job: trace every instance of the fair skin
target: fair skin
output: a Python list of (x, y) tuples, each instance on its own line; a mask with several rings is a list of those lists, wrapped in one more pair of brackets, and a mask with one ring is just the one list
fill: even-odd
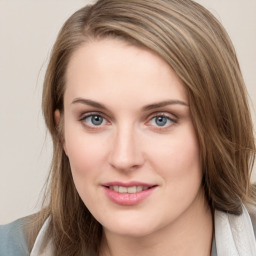
[[(185, 256), (210, 256), (213, 227), (211, 211), (206, 201), (202, 187), (202, 171), (198, 141), (190, 113), (186, 91), (181, 81), (170, 67), (159, 57), (148, 50), (137, 47), (115, 38), (88, 42), (75, 51), (70, 60), (66, 75), (66, 87), (64, 97), (64, 123), (63, 146), (70, 162), (74, 183), (81, 198), (92, 214), (103, 226), (103, 238), (100, 255), (123, 256), (139, 255), (144, 256), (166, 255)], [(58, 109), (55, 114), (58, 123), (60, 116)]]

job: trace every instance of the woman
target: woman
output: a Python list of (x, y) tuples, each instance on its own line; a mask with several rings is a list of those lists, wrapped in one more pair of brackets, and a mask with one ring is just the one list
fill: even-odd
[(255, 239), (253, 232), (255, 196), (250, 180), (255, 151), (252, 123), (247, 102), (246, 91), (233, 46), (221, 25), (206, 9), (189, 0), (180, 1), (170, 0), (99, 0), (96, 4), (83, 8), (70, 17), (63, 27), (54, 46), (45, 78), (43, 94), (43, 111), (47, 127), (52, 135), (54, 151), (48, 189), (44, 208), (37, 214), (3, 227), (0, 233), (3, 255), (109, 255), (226, 255), (256, 255)]

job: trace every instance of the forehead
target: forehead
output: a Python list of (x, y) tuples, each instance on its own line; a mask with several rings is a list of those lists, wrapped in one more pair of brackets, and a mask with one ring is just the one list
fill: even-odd
[(133, 98), (140, 101), (151, 100), (157, 101), (166, 98), (176, 97), (186, 100), (186, 91), (181, 81), (168, 64), (161, 58), (150, 50), (128, 44), (127, 42), (115, 39), (102, 39), (104, 40), (93, 41), (85, 43), (74, 52), (67, 67), (66, 78), (66, 87), (65, 98), (84, 97), (90, 97), (102, 100), (113, 97), (120, 97)]

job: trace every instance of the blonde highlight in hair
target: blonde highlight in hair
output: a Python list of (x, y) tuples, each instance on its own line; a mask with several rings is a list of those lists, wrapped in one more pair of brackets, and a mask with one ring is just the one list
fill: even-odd
[(51, 224), (49, 230), (49, 235), (53, 240), (56, 251), (55, 255), (81, 255), (86, 252), (98, 254), (99, 247), (102, 235), (102, 227), (94, 218), (83, 203), (76, 190), (72, 177), (69, 161), (62, 147), (61, 138), (63, 124), (56, 125), (54, 115), (55, 110), (63, 111), (63, 99), (65, 91), (65, 75), (68, 63), (74, 51), (89, 40), (99, 40), (109, 37), (124, 40), (134, 45), (148, 49), (156, 53), (169, 64), (183, 82), (188, 94), (191, 113), (200, 144), (203, 172), (203, 184), (208, 201), (211, 208), (235, 214), (241, 214), (241, 203), (254, 203), (254, 197), (250, 181), (250, 177), (255, 154), (255, 147), (252, 124), (247, 99), (246, 90), (234, 49), (227, 34), (221, 25), (210, 12), (195, 2), (188, 0), (179, 1), (175, 0), (99, 0), (93, 5), (87, 6), (74, 13), (66, 22), (60, 32), (52, 51), (51, 57), (45, 77), (42, 104), (45, 121), (53, 141), (53, 155), (51, 171), (49, 178), (49, 203), (39, 215), (38, 223), (42, 223), (47, 217), (51, 216)]

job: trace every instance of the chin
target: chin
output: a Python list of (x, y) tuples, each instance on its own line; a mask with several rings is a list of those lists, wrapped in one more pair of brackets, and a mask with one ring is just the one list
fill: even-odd
[(140, 238), (145, 237), (153, 233), (154, 231), (151, 227), (150, 229), (147, 227), (141, 227), (137, 225), (133, 225), (136, 227), (131, 227), (131, 225), (127, 227), (122, 227), (118, 229), (114, 228), (116, 229), (109, 230), (110, 232), (115, 234), (119, 236), (123, 236), (133, 238)]
[(144, 237), (155, 232), (159, 229), (161, 228), (161, 226), (159, 222), (157, 225), (156, 221), (148, 219), (138, 218), (140, 219), (129, 217), (131, 218), (123, 218), (119, 219), (117, 218), (113, 218), (114, 221), (112, 222), (103, 223), (103, 229), (106, 230), (111, 233), (114, 234), (121, 236), (132, 237), (138, 238), (140, 237)]

